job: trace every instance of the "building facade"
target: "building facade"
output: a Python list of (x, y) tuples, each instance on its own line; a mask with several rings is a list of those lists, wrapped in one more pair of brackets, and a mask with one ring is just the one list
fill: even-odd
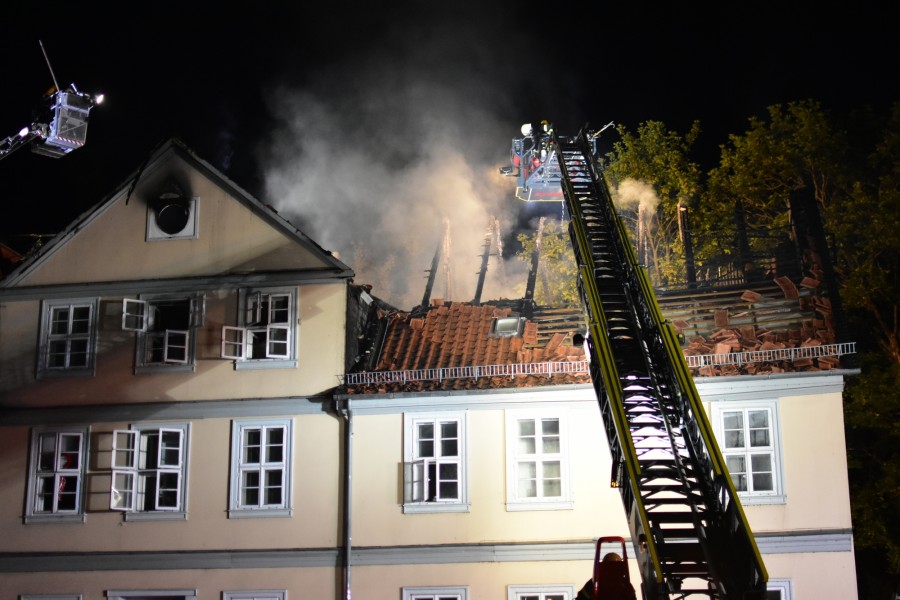
[[(577, 373), (585, 356), (557, 331), (544, 345), (530, 327), (541, 330), (540, 320), (523, 319), (525, 326), (513, 333), (503, 323), (520, 315), (508, 309), (437, 302), (428, 312), (395, 316), (381, 342), (381, 356), (368, 372), (349, 374), (341, 401), (352, 422), (352, 563), (352, 592), (358, 597), (399, 597), (419, 600), (495, 598), (514, 600), (572, 600), (592, 573), (595, 539), (607, 536), (630, 537), (619, 490), (611, 487), (612, 464), (593, 386)], [(786, 370), (782, 367), (758, 365), (761, 374), (694, 378), (768, 572), (772, 598), (857, 598), (843, 423), (842, 392), (846, 370)], [(640, 590), (640, 576), (632, 559), (630, 573), (635, 590)], [(496, 370), (463, 368), (467, 364), (496, 365)], [(634, 557), (630, 539), (626, 551)]]
[[(182, 145), (174, 140), (161, 146), (121, 187), (0, 279), (0, 530), (0, 597), (25, 599), (281, 600), (303, 598), (393, 598), (403, 600), (572, 600), (591, 575), (596, 537), (629, 535), (619, 491), (610, 487), (612, 463), (582, 347), (572, 343), (579, 318), (539, 315), (520, 302), (432, 303), (406, 313), (383, 306), (367, 289), (352, 285), (352, 270)], [(752, 374), (702, 360), (695, 380), (768, 570), (770, 590), (780, 600), (857, 597), (841, 398), (847, 372), (828, 360), (814, 369), (754, 368)], [(697, 336), (700, 317), (679, 312), (682, 332)], [(631, 580), (639, 590), (639, 576), (632, 561)]]
[(352, 271), (265, 205), (259, 203), (176, 140), (158, 147), (145, 165), (112, 194), (18, 266), (0, 284), (0, 469), (5, 474), (0, 485), (0, 531), (5, 542), (0, 557), (0, 598), (228, 598), (334, 597), (340, 515), (339, 421), (326, 413), (329, 395), (344, 367), (346, 296)]

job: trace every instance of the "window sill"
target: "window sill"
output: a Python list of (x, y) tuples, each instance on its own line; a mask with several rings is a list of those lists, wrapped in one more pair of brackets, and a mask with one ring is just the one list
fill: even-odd
[(93, 366), (85, 368), (51, 369), (47, 368), (41, 368), (36, 372), (35, 376), (37, 380), (69, 377), (76, 378), (87, 378), (95, 376), (95, 370)]
[(27, 524), (41, 524), (46, 523), (51, 524), (86, 523), (86, 515), (82, 513), (83, 514), (70, 514), (62, 515), (58, 514), (36, 515), (26, 515), (24, 521)]
[(286, 508), (288, 509), (230, 509), (228, 512), (228, 518), (287, 518), (292, 517), (292, 509)]
[(173, 511), (142, 511), (140, 512), (126, 512), (123, 519), (128, 522), (154, 521), (173, 520), (187, 520), (187, 516), (185, 512)]
[(188, 364), (184, 365), (180, 364), (173, 364), (171, 365), (142, 365), (135, 367), (134, 374), (166, 373), (195, 372), (195, 364)]
[(247, 370), (270, 369), (293, 369), (297, 367), (297, 360), (281, 360), (259, 359), (257, 360), (242, 360), (234, 361), (235, 370)]
[(740, 501), (743, 506), (762, 505), (773, 505), (786, 504), (786, 495), (746, 495), (739, 493), (738, 494)]
[(553, 510), (570, 510), (574, 509), (574, 502), (570, 500), (561, 500), (551, 501), (543, 500), (541, 501), (522, 501), (508, 502), (505, 509), (509, 512), (530, 511)]
[(403, 514), (409, 514), (442, 513), (466, 513), (470, 511), (470, 503), (465, 503), (428, 502), (430, 503), (412, 503), (403, 505)]

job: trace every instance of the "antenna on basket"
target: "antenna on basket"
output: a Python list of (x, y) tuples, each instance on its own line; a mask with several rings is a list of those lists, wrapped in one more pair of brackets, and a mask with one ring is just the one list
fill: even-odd
[(38, 40), (43, 54), (52, 78), (55, 90), (59, 92), (59, 86), (54, 72), (47, 53), (45, 48), (41, 40)]

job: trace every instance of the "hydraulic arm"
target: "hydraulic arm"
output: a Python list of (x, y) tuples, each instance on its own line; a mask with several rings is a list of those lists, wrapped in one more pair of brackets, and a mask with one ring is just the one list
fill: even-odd
[(619, 219), (606, 184), (593, 158), (591, 136), (584, 130), (574, 138), (560, 138), (553, 130), (549, 134), (550, 150), (559, 164), (565, 209), (569, 217), (569, 230), (579, 269), (579, 288), (585, 311), (592, 376), (613, 461), (612, 484), (620, 490), (647, 599), (702, 597), (732, 600), (764, 599), (767, 574), (673, 329), (663, 319), (645, 270), (638, 263), (627, 231)]

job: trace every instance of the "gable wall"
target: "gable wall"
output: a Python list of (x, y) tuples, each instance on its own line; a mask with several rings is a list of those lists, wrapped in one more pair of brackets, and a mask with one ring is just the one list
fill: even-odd
[[(151, 173), (145, 173), (130, 198), (126, 190), (120, 193), (100, 212), (85, 222), (58, 249), (36, 266), (18, 285), (40, 285), (94, 281), (113, 281), (197, 276), (268, 269), (303, 269), (324, 267), (323, 261), (257, 216), (246, 206), (197, 171), (189, 168), (181, 159), (165, 165)], [(187, 195), (198, 197), (199, 230), (197, 239), (147, 241), (148, 201), (156, 198), (169, 180), (176, 180)]]

